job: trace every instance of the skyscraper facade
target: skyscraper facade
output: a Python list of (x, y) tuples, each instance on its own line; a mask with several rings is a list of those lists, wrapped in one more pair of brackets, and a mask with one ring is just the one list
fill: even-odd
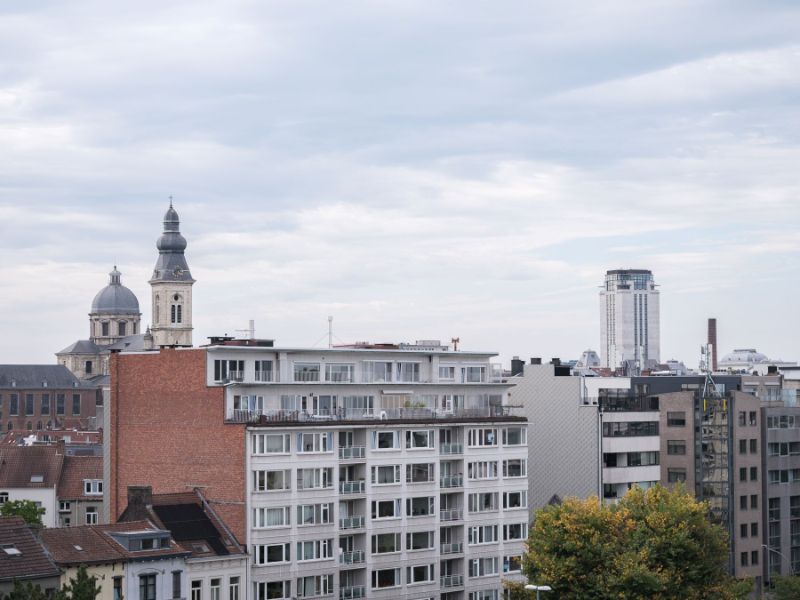
[(613, 369), (630, 365), (643, 369), (660, 362), (660, 334), (659, 295), (651, 270), (631, 269), (607, 270), (603, 288), (600, 293), (601, 357), (601, 366)]

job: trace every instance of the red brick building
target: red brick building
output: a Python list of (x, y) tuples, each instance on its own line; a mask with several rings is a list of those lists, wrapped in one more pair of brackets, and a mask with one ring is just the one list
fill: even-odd
[(115, 522), (127, 506), (127, 490), (129, 486), (151, 486), (154, 494), (189, 492), (197, 486), (240, 541), (245, 539), (245, 429), (243, 424), (225, 424), (224, 388), (206, 386), (206, 349), (162, 349), (156, 352), (113, 354), (110, 361), (111, 391), (110, 406), (106, 416), (108, 502), (110, 520)]

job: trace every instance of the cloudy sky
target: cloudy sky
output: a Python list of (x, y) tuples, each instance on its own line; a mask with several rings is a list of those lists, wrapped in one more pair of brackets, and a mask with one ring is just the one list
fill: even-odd
[(144, 323), (150, 320), (148, 277), (156, 261), (155, 244), (170, 194), (180, 214), (195, 283), (195, 340), (244, 328), (254, 318), (258, 336), (275, 338), (282, 345), (324, 345), (329, 314), (334, 316), (336, 342), (461, 338), (463, 348), (497, 350), (506, 363), (512, 355), (575, 358), (586, 348), (599, 349), (598, 287), (607, 268), (651, 268), (661, 288), (662, 354), (696, 365), (707, 316), (718, 317), (720, 352), (751, 345), (773, 357), (799, 360), (800, 142), (800, 4), (794, 1), (679, 0), (594, 2), (385, 0), (324, 2), (303, 0), (155, 2), (4, 0), (0, 13), (0, 362), (52, 362), (55, 352), (88, 334), (88, 307), (115, 262), (140, 301)]

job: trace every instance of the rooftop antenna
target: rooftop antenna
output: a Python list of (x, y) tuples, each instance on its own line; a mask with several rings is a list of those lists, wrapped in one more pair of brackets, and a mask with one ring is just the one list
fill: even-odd
[(255, 339), (255, 322), (252, 318), (249, 321), (249, 327), (246, 329), (237, 329), (235, 333), (243, 333), (249, 335), (248, 339)]
[(328, 316), (328, 347), (329, 349), (333, 347), (333, 316)]
[(169, 196), (170, 204), (170, 208), (173, 208), (173, 196), (171, 195)]
[(460, 337), (454, 337), (456, 338), (451, 338), (451, 343), (453, 343), (454, 349), (454, 351), (458, 351), (458, 345), (460, 342)]

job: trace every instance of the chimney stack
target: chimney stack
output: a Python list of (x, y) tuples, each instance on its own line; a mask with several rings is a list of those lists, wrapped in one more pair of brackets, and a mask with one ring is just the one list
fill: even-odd
[(524, 361), (520, 360), (519, 356), (514, 356), (511, 361), (511, 376), (522, 375), (524, 368)]
[(148, 508), (152, 503), (152, 490), (151, 486), (128, 486), (128, 492), (127, 496), (128, 502), (127, 512), (135, 519), (147, 518)]
[(716, 318), (709, 318), (708, 323), (707, 342), (710, 346), (711, 350), (711, 355), (710, 359), (712, 372), (716, 372), (718, 370), (717, 357), (717, 327)]

